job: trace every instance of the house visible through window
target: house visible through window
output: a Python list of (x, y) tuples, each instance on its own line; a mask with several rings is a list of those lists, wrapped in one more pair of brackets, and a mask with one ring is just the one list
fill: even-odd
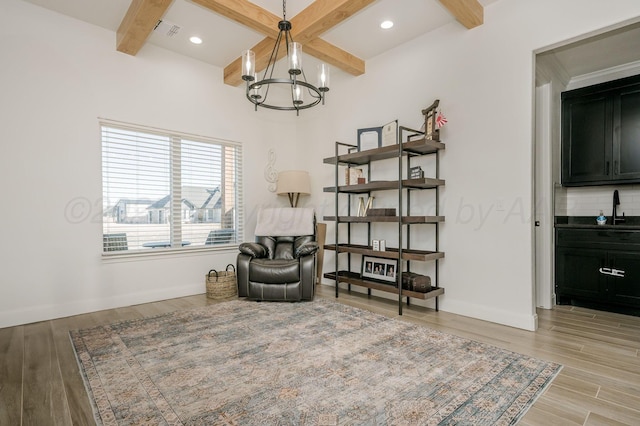
[(241, 177), (241, 144), (154, 130), (140, 129), (108, 123), (102, 123), (103, 227), (103, 252), (135, 252), (179, 248), (185, 249), (228, 244), (234, 244), (242, 238), (241, 219), (242, 206)]

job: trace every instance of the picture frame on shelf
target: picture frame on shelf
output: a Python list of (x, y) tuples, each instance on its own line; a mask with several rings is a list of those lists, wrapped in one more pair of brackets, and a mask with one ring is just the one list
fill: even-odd
[(396, 283), (396, 276), (398, 265), (397, 259), (380, 258), (371, 256), (363, 256), (361, 277), (370, 279), (383, 281), (392, 283)]
[(382, 133), (383, 127), (372, 127), (368, 128), (358, 129), (357, 133), (357, 137), (358, 151), (363, 151), (378, 148), (382, 146)]
[(381, 146), (385, 146), (394, 145), (398, 143), (398, 119), (386, 124), (382, 128), (382, 139)]

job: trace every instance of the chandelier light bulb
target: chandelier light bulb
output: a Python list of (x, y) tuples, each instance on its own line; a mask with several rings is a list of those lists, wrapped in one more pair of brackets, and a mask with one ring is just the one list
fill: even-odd
[(253, 81), (255, 77), (254, 78), (255, 72), (255, 53), (250, 50), (245, 50), (242, 54), (242, 68), (243, 72), (242, 79), (246, 81)]
[(262, 86), (254, 83), (258, 81), (258, 77), (257, 74), (254, 74), (254, 80), (253, 78), (254, 84), (254, 85), (251, 91), (251, 98), (255, 100), (258, 100), (262, 98), (262, 94), (261, 90)]
[(318, 73), (317, 76), (318, 76), (317, 81), (318, 87), (320, 91), (325, 92), (329, 90), (330, 80), (330, 67), (323, 63), (317, 66)]
[(297, 105), (299, 105), (303, 103), (303, 93), (299, 84), (294, 84), (293, 89), (293, 103)]
[(300, 43), (294, 42), (289, 43), (289, 73), (292, 75), (298, 75), (301, 73), (302, 63), (302, 47)]

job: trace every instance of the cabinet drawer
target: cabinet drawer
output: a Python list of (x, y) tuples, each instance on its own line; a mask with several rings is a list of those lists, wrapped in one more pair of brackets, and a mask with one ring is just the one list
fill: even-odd
[(617, 230), (609, 228), (605, 229), (564, 229), (556, 229), (556, 246), (563, 247), (594, 248), (621, 250), (635, 250), (640, 251), (640, 230)]

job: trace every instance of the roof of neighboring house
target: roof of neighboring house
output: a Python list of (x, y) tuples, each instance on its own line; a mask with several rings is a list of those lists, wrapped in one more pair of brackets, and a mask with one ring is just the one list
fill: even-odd
[(149, 206), (148, 209), (163, 209), (167, 204), (170, 201), (171, 195), (168, 195), (158, 200)]
[[(209, 208), (217, 209), (221, 208), (222, 202), (221, 193), (219, 187), (213, 189), (209, 189), (202, 187), (186, 186), (182, 188), (182, 202), (192, 209), (198, 208), (202, 209)], [(166, 208), (171, 199), (171, 194), (151, 203), (148, 209), (162, 209)]]
[(222, 198), (221, 193), (219, 187), (214, 188), (216, 189), (206, 191), (210, 194), (207, 198), (200, 206), (201, 209), (210, 208), (217, 209), (221, 208), (222, 202)]
[(213, 189), (209, 189), (204, 187), (188, 186), (184, 186), (182, 189), (182, 198), (188, 200), (197, 208), (203, 209), (204, 208), (215, 208), (215, 204), (221, 197), (219, 186)]

